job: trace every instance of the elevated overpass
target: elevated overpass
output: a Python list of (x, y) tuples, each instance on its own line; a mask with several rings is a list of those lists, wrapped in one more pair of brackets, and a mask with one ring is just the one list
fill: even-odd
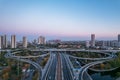
[(112, 52), (117, 53), (115, 52), (120, 52), (120, 50), (91, 50), (79, 49), (30, 49), (30, 51), (72, 51), (70, 52), (79, 51), (83, 51), (96, 52)]

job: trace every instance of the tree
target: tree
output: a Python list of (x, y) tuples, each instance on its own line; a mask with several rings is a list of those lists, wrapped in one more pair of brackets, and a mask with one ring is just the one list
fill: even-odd
[(101, 70), (102, 68), (103, 70), (105, 66), (102, 62), (100, 65)]

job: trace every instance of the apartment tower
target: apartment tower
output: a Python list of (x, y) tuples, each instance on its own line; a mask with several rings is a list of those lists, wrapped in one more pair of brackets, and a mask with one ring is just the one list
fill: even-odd
[(95, 45), (95, 34), (91, 34), (91, 47), (94, 47)]
[(16, 48), (16, 37), (17, 36), (13, 35), (11, 37), (11, 48)]
[(8, 47), (7, 44), (7, 36), (5, 35), (1, 36), (0, 37), (0, 48), (3, 49)]
[(38, 44), (45, 44), (45, 37), (41, 36), (38, 38)]
[(23, 47), (26, 48), (27, 48), (27, 37), (24, 36), (23, 39)]

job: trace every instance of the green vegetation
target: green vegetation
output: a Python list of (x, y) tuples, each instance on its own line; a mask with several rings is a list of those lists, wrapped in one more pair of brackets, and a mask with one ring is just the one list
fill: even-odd
[[(18, 56), (25, 56), (32, 55), (32, 52), (30, 50), (24, 49), (20, 49), (22, 50), (18, 50), (17, 52), (19, 52), (14, 55)], [(17, 51), (11, 51), (14, 53), (15, 52)]]
[[(96, 65), (90, 68), (92, 68), (100, 70), (106, 70), (120, 67), (120, 52), (116, 53), (117, 57), (112, 60), (105, 62), (101, 64)], [(71, 55), (84, 58), (99, 58), (104, 57), (107, 55), (97, 53), (95, 52), (80, 52), (78, 53), (71, 53)], [(92, 61), (87, 60), (85, 61), (84, 62), (84, 63), (88, 63)]]
[(0, 52), (0, 66), (7, 66), (8, 64), (8, 60), (3, 56), (7, 53), (6, 52), (2, 52), (4, 51)]
[[(19, 64), (19, 68), (18, 66), (18, 62), (14, 60), (10, 59), (6, 60), (8, 61), (8, 65), (6, 66), (0, 66), (3, 67), (2, 72), (1, 70), (0, 78), (3, 80), (19, 80), (21, 78), (22, 74), (22, 63)], [(21, 64), (21, 65), (20, 66), (20, 64)]]
[(112, 60), (106, 62), (96, 65), (93, 67), (92, 68), (100, 70), (107, 70), (116, 68), (120, 67), (120, 52), (116, 53), (117, 57)]
[[(19, 52), (14, 55), (18, 56), (32, 56), (41, 55), (42, 52), (36, 52), (25, 49), (22, 49), (18, 51)], [(46, 56), (42, 59), (42, 62), (41, 60), (39, 64), (43, 67), (44, 67), (48, 60), (50, 55)], [(35, 62), (40, 58), (28, 58), (31, 60)], [(13, 50), (13, 52), (14, 52), (14, 51)]]
[(95, 52), (73, 52), (75, 53), (71, 53), (71, 55), (84, 58), (99, 58), (103, 57), (103, 55)]
[(44, 57), (40, 64), (43, 68), (46, 64), (50, 56), (49, 54), (48, 56)]
[(117, 72), (116, 75), (118, 77), (120, 77), (120, 72)]
[(15, 55), (18, 56), (34, 56), (39, 55), (43, 52), (37, 52), (31, 51), (27, 49), (21, 49), (16, 51), (15, 50), (11, 52), (13, 53), (16, 52)]
[(35, 70), (36, 75), (35, 73), (32, 79), (33, 80), (37, 80), (38, 76), (38, 72), (36, 71)]
[(120, 67), (120, 52), (119, 52), (116, 54), (117, 56), (118, 57), (113, 60), (108, 62), (112, 68), (116, 67)]
[[(24, 76), (22, 70), (25, 69), (23, 70), (27, 69), (26, 70), (32, 67), (29, 66), (31, 65), (23, 62), (21, 62), (13, 59), (5, 58), (4, 55), (8, 52), (5, 52), (1, 51), (0, 54), (0, 80), (20, 80), (22, 76), (23, 77)], [(33, 52), (29, 50), (25, 49), (16, 49), (18, 50), (14, 49), (11, 51), (12, 53), (16, 52), (15, 55), (18, 56), (34, 56), (41, 55), (42, 52)], [(46, 64), (48, 60), (50, 55), (44, 57), (43, 58), (39, 63), (43, 68)], [(38, 71), (35, 70), (35, 72), (33, 76), (33, 80), (37, 80), (38, 76)], [(30, 58), (30, 60), (37, 62), (39, 58)]]
[[(20, 80), (22, 76), (24, 76), (22, 73), (22, 68), (28, 69), (29, 68), (28, 64), (23, 62), (17, 61), (13, 59), (5, 58), (4, 55), (8, 52), (5, 52), (1, 51), (0, 54), (0, 69), (1, 67), (0, 72), (0, 80)], [(22, 56), (20, 55), (24, 56), (28, 56), (33, 54), (31, 51), (27, 50), (23, 49), (25, 50), (17, 50), (18, 53), (14, 54), (17, 56)], [(16, 52), (16, 50), (12, 50), (12, 52)], [(37, 78), (36, 74), (38, 73), (35, 73), (35, 75)], [(34, 80), (37, 80), (36, 77)], [(34, 60), (36, 60), (35, 57)], [(19, 64), (19, 68), (18, 66)]]

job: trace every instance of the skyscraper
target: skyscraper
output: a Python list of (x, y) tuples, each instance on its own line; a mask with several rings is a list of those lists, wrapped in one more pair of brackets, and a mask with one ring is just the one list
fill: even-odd
[(95, 34), (91, 34), (91, 46), (94, 47), (95, 45)]
[(24, 35), (23, 40), (23, 47), (26, 48), (27, 48), (27, 39)]
[(11, 37), (11, 48), (16, 48), (16, 37), (17, 36), (13, 35)]
[(1, 48), (1, 35), (0, 37), (0, 50)]
[(119, 48), (120, 46), (120, 34), (118, 34), (118, 43), (117, 44)]
[(7, 48), (7, 36), (5, 34), (4, 36), (0, 36), (0, 44), (1, 48)]
[(3, 44), (4, 46), (4, 40), (3, 36), (0, 36), (1, 38), (1, 49), (5, 48), (4, 47)]
[(38, 38), (38, 44), (45, 44), (45, 37), (41, 36)]
[(120, 34), (118, 34), (118, 42), (120, 42)]
[(8, 47), (7, 42), (7, 36), (5, 35), (3, 36), (4, 40), (4, 48), (7, 48)]

